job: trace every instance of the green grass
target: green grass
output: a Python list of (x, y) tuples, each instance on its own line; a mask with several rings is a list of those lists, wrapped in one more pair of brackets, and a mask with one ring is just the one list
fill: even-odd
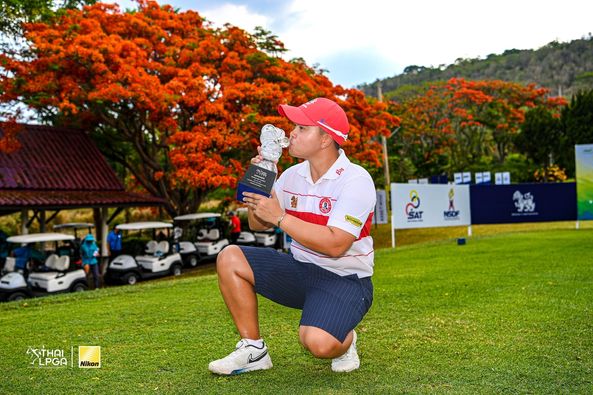
[[(238, 338), (218, 291), (215, 274), (206, 269), (196, 276), (143, 283), (133, 287), (110, 288), (78, 294), (69, 294), (0, 305), (0, 369), (5, 375), (0, 381), (0, 393), (241, 393), (461, 393), (593, 393), (593, 266), (591, 250), (592, 229), (577, 231), (566, 229), (474, 237), (461, 247), (449, 240), (376, 251), (375, 303), (358, 329), (361, 369), (349, 374), (332, 374), (328, 361), (314, 359), (298, 345), (298, 312), (260, 298), (261, 330), (270, 347), (274, 369), (233, 377), (215, 377), (207, 371), (207, 363), (230, 352)], [(103, 368), (97, 369), (62, 368), (30, 368), (27, 346), (71, 349), (75, 345), (101, 345)]]
[[(406, 246), (421, 243), (425, 243), (437, 241), (449, 240), (468, 236), (468, 226), (458, 226), (456, 227), (447, 227), (423, 228), (396, 230), (395, 234), (396, 238), (396, 246)], [(487, 236), (505, 233), (527, 232), (553, 230), (568, 230), (575, 229), (575, 221), (559, 221), (555, 222), (540, 222), (505, 224), (477, 225), (472, 225), (472, 232), (473, 236)], [(391, 231), (388, 223), (384, 225), (372, 226), (371, 231), (376, 248), (391, 248)], [(593, 221), (580, 221), (579, 225), (580, 229), (593, 229)]]

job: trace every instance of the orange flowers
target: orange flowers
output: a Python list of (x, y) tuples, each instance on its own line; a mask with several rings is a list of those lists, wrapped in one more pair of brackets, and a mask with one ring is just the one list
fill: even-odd
[[(338, 100), (348, 113), (352, 128), (351, 137), (345, 148), (354, 158), (371, 166), (379, 166), (380, 145), (368, 142), (372, 136), (391, 131), (400, 121), (386, 111), (387, 105), (368, 100), (361, 92), (333, 85), (329, 79), (302, 62), (289, 62), (267, 54), (259, 48), (257, 38), (236, 27), (213, 29), (196, 11), (178, 12), (169, 6), (160, 6), (154, 1), (140, 0), (138, 12), (122, 13), (117, 6), (98, 3), (80, 10), (72, 10), (52, 24), (33, 24), (26, 26), (27, 37), (31, 44), (31, 57), (0, 58), (7, 73), (0, 77), (0, 101), (20, 100), (45, 114), (54, 114), (63, 122), (93, 130), (101, 143), (100, 148), (111, 158), (121, 163), (146, 190), (169, 200), (168, 211), (175, 213), (195, 210), (204, 196), (213, 188), (234, 186), (249, 158), (254, 154), (261, 126), (270, 122), (289, 130), (291, 125), (275, 111), (280, 103), (300, 104), (314, 97), (323, 96)], [(282, 48), (277, 42), (272, 48)]]
[(517, 83), (502, 81), (470, 81), (454, 78), (446, 82), (436, 84), (428, 89), (424, 95), (415, 97), (400, 105), (398, 112), (402, 118), (403, 131), (401, 135), (404, 155), (412, 161), (421, 176), (457, 171), (476, 164), (484, 157), (493, 157), (501, 164), (512, 149), (512, 138), (524, 121), (526, 109), (536, 106), (544, 106), (551, 109), (557, 109), (566, 103), (563, 99), (546, 97), (548, 90), (529, 85), (525, 86)]

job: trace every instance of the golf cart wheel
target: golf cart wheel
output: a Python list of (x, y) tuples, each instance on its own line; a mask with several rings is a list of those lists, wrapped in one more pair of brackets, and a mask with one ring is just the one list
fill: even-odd
[(135, 285), (138, 281), (138, 275), (135, 273), (130, 273), (123, 277), (124, 284), (125, 283), (129, 285)]
[(181, 265), (178, 264), (174, 264), (171, 269), (171, 273), (175, 276), (177, 276), (181, 275), (182, 271)]
[(8, 296), (7, 301), (17, 301), (24, 300), (27, 296), (25, 293), (21, 292), (15, 292)]
[(199, 260), (197, 256), (192, 254), (188, 257), (187, 261), (190, 267), (196, 267), (198, 264)]
[(79, 282), (77, 283), (75, 283), (71, 288), (71, 292), (82, 292), (87, 290), (88, 288), (88, 287), (85, 283)]

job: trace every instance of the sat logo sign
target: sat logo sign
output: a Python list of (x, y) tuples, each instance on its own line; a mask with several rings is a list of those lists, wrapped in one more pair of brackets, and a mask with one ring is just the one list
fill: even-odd
[(405, 214), (406, 212), (408, 222), (422, 222), (422, 217), (423, 211), (417, 210), (420, 206), (421, 202), (420, 201), (420, 196), (416, 190), (412, 190), (410, 193), (410, 201), (405, 207)]
[(414, 184), (392, 183), (391, 187), (392, 199), (391, 198), (393, 218), (392, 216), (393, 229), (402, 229), (426, 227), (470, 225), (471, 221), (469, 198), (469, 185), (422, 184)]

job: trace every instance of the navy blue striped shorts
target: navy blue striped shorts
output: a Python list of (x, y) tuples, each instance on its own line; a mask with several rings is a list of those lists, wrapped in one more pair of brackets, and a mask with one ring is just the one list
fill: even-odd
[(357, 275), (340, 276), (314, 264), (295, 260), (291, 254), (279, 252), (271, 248), (240, 246), (253, 271), (255, 280), (255, 289), (257, 293), (281, 305), (302, 310), (300, 325), (317, 327), (331, 334), (342, 343), (350, 331), (355, 328), (370, 308), (373, 297), (373, 288), (371, 277), (359, 279)]

